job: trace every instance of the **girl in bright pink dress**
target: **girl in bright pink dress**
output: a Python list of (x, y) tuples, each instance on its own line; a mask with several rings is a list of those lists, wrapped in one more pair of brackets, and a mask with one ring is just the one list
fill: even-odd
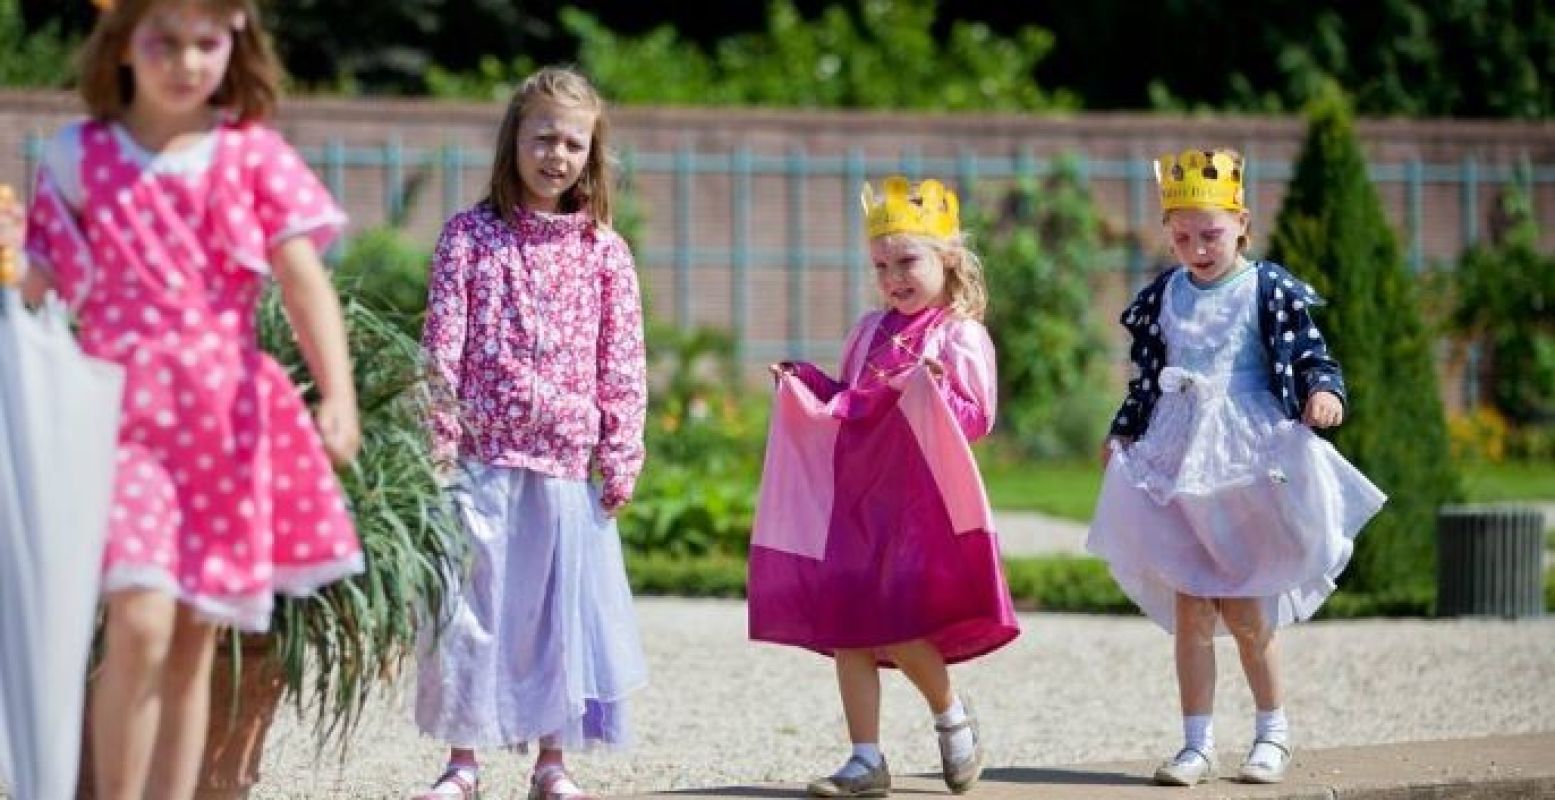
[(882, 198), (865, 187), (864, 200), (871, 258), (886, 308), (863, 316), (844, 345), (840, 377), (834, 380), (809, 362), (774, 364), (778, 387), (751, 547), (749, 573), (749, 626), (752, 639), (804, 647), (833, 656), (854, 751), (840, 770), (809, 785), (810, 794), (825, 797), (881, 797), (890, 791), (891, 777), (879, 745), (879, 665), (899, 667), (920, 691), (934, 716), (946, 785), (955, 793), (967, 792), (978, 780), (985, 757), (973, 714), (952, 686), (947, 666), (991, 652), (1015, 638), (1019, 631), (1001, 569), (988, 501), (967, 443), (985, 436), (993, 426), (996, 398), (994, 350), (980, 319), (986, 300), (978, 258), (962, 242), (956, 196), (936, 180), (913, 187), (903, 178), (887, 179)]
[[(363, 555), (331, 464), (351, 460), (360, 442), (356, 401), (340, 308), (318, 255), (346, 220), (325, 189), (277, 133), (261, 125), (276, 101), (279, 69), (252, 0), (122, 0), (105, 8), (83, 54), (80, 85), (91, 119), (67, 125), (46, 146), (26, 226), (26, 295), (34, 302), (52, 288), (75, 309), (84, 352), (123, 365), (126, 375), (114, 494), (103, 565), (107, 644), (90, 720), (99, 797), (141, 797), (149, 785), (162, 797), (192, 797), (204, 741), (216, 625), (261, 632), (268, 628), (275, 592), (303, 596), (363, 568)], [(255, 308), (268, 278), (277, 281), (321, 398), (312, 417), (280, 366), (257, 347)]]

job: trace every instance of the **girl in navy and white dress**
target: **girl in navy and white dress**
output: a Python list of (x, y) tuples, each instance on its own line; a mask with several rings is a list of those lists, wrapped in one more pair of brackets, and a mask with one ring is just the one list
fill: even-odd
[(1214, 777), (1215, 766), (1211, 720), (1216, 673), (1213, 638), (1218, 632), (1233, 635), (1257, 706), (1254, 745), (1238, 773), (1245, 782), (1279, 782), (1291, 758), (1273, 635), (1278, 627), (1309, 618), (1333, 590), (1351, 555), (1354, 537), (1386, 500), (1377, 488), (1311, 429), (1336, 426), (1344, 419), (1345, 388), (1339, 364), (1332, 358), (1309, 312), (1323, 302), (1310, 287), (1277, 264), (1246, 259), (1250, 217), (1242, 202), (1241, 157), (1233, 151), (1191, 151), (1157, 160), (1166, 232), (1179, 262), (1140, 292), (1120, 319), (1133, 338), (1131, 357), (1136, 373), (1108, 438), (1106, 474), (1086, 548), (1107, 560), (1118, 585), (1155, 621), (1173, 635), (1186, 743), (1154, 776), (1158, 784), (1191, 785)]

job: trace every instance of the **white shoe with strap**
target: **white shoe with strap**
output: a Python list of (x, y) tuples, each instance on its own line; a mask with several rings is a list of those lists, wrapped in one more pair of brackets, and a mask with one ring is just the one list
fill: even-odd
[(1259, 739), (1254, 742), (1246, 759), (1239, 769), (1238, 777), (1242, 782), (1260, 784), (1274, 784), (1282, 781), (1292, 757), (1292, 753), (1287, 743), (1270, 739)]
[(1213, 752), (1184, 746), (1172, 759), (1159, 766), (1152, 777), (1155, 784), (1173, 786), (1193, 786), (1214, 779), (1216, 775), (1216, 765)]

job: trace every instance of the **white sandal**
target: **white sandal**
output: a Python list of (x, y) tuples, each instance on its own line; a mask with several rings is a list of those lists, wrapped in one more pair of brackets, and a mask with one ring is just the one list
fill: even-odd
[[(450, 764), (440, 776), (435, 780), (430, 789), (414, 796), (412, 800), (476, 800), (480, 799), (478, 768), (473, 766)], [(458, 794), (451, 794), (448, 789), (458, 790)]]
[(1282, 782), (1288, 766), (1292, 759), (1292, 754), (1287, 744), (1269, 739), (1257, 739), (1253, 744), (1238, 773), (1238, 779), (1243, 782), (1258, 784), (1273, 784)]
[(1176, 786), (1193, 786), (1214, 779), (1216, 775), (1216, 763), (1213, 756), (1213, 751), (1207, 752), (1194, 748), (1184, 747), (1171, 759), (1160, 765), (1154, 773), (1153, 780), (1157, 785)]

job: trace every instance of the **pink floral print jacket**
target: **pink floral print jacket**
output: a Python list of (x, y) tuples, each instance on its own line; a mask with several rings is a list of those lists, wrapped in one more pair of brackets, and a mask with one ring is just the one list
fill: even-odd
[(587, 479), (592, 458), (603, 477), (602, 498), (607, 504), (629, 500), (644, 459), (643, 434), (646, 410), (646, 372), (641, 303), (633, 259), (623, 238), (585, 213), (550, 215), (520, 210), (515, 224), (504, 220), (483, 202), (457, 214), (446, 223), (433, 256), (422, 344), (432, 372), (434, 403), (430, 423), (434, 457), (445, 463), (463, 457), (494, 466), (529, 469), (567, 479)]

